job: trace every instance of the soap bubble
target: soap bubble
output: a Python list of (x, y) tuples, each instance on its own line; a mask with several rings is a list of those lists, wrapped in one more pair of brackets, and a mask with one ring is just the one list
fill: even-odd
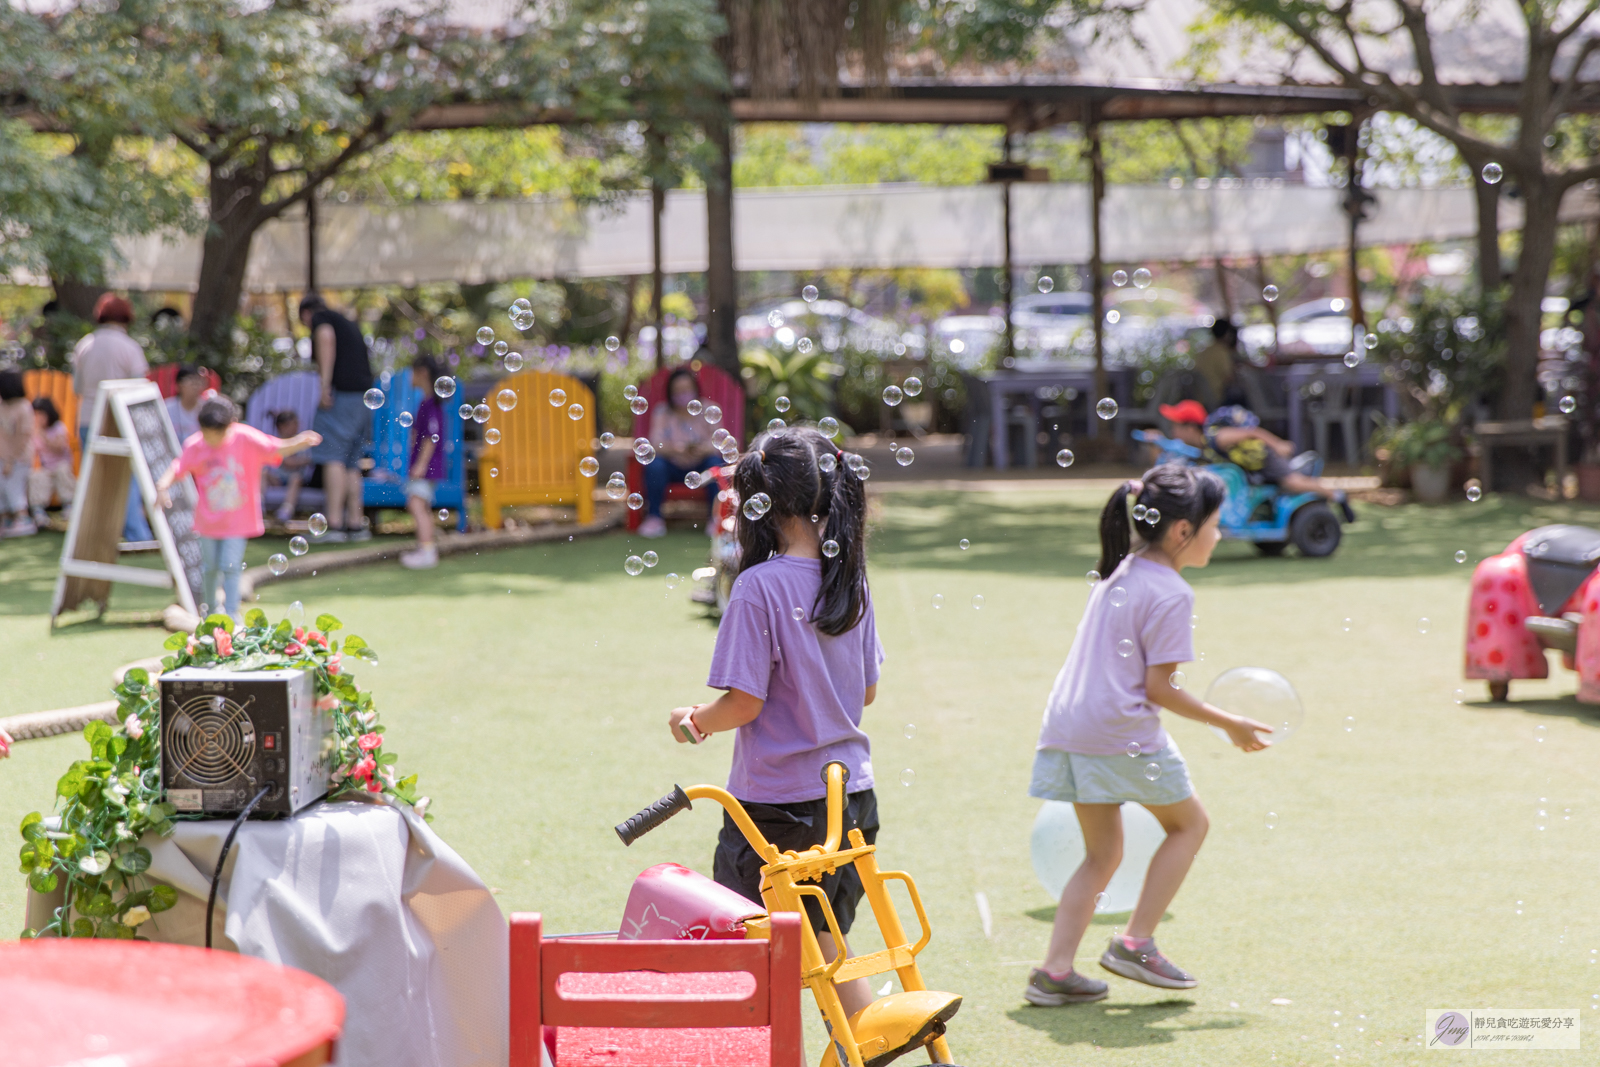
[(512, 410), (516, 407), (518, 400), (518, 395), (514, 390), (506, 388), (501, 390), (497, 393), (496, 400), (496, 406), (501, 410), (507, 412)]
[(1375, 349), (1378, 344), (1378, 338), (1376, 334), (1370, 332), (1364, 335), (1363, 342), (1364, 347), (1370, 350)]
[(788, 412), (791, 406), (791, 400), (786, 396), (778, 396), (774, 402), (774, 408), (780, 413)]
[(700, 415), (703, 409), (703, 403), (697, 398), (689, 401), (686, 407), (687, 413), (691, 416), (696, 416)]
[(684, 483), (687, 488), (692, 490), (700, 487), (705, 477), (701, 472), (692, 470), (687, 472), (684, 477)]
[(289, 551), (295, 556), (300, 556), (306, 554), (310, 548), (307, 539), (303, 536), (296, 535), (289, 540)]
[(501, 340), (494, 343), (493, 350), (494, 354), (498, 357), (504, 357), (507, 353), (509, 349), (508, 342)]
[(1359, 365), (1362, 361), (1362, 356), (1354, 351), (1349, 351), (1344, 355), (1343, 360), (1345, 366), (1352, 369)]
[(914, 451), (909, 447), (902, 447), (895, 452), (896, 461), (900, 466), (905, 467), (909, 466), (913, 463), (915, 456)]
[(642, 396), (635, 396), (629, 403), (629, 407), (631, 412), (636, 415), (642, 415), (648, 410), (649, 406), (648, 400)]
[(310, 533), (314, 536), (320, 537), (326, 533), (329, 526), (328, 521), (325, 515), (321, 513), (314, 513), (308, 517), (308, 528)]
[(824, 541), (821, 546), (821, 550), (823, 555), (828, 558), (834, 558), (838, 556), (841, 550), (838, 541), (831, 539)]
[(1096, 414), (1100, 419), (1108, 421), (1116, 417), (1119, 407), (1116, 401), (1108, 396), (1099, 400), (1096, 405)]
[(1268, 830), (1271, 830), (1275, 828), (1277, 821), (1277, 816), (1275, 812), (1269, 812), (1266, 814), (1265, 825)]
[(864, 464), (855, 467), (854, 473), (860, 481), (865, 481), (870, 478), (871, 474), (870, 468)]
[(707, 403), (703, 409), (703, 418), (710, 425), (717, 425), (721, 421), (723, 413), (719, 405), (712, 403)]
[(645, 505), (645, 501), (642, 495), (638, 493), (629, 493), (626, 499), (626, 506), (631, 510), (636, 511), (642, 509)]
[(824, 453), (818, 456), (818, 466), (820, 471), (824, 473), (832, 473), (837, 467), (837, 460), (835, 456), (830, 453)]
[(1418, 622), (1418, 632), (1421, 634), (1427, 634), (1431, 627), (1430, 619), (1426, 617), (1421, 617)]
[(1262, 290), (1262, 297), (1265, 302), (1271, 303), (1277, 301), (1279, 294), (1279, 289), (1276, 285), (1268, 284)]
[(508, 314), (514, 314), (524, 311), (531, 311), (532, 307), (531, 303), (528, 299), (519, 297), (513, 301), (508, 310)]
[(286, 617), (292, 627), (299, 628), (303, 626), (305, 621), (305, 613), (303, 603), (298, 600), (294, 600), (289, 606), (286, 612)]
[(1108, 595), (1108, 600), (1113, 607), (1120, 607), (1126, 605), (1129, 595), (1125, 587), (1117, 586), (1111, 589)]
[(621, 341), (616, 335), (606, 337), (604, 344), (605, 349), (609, 352), (616, 352), (621, 346)]
[(791, 617), (797, 621), (803, 621), (805, 613), (803, 607), (796, 606), (791, 609)]
[(814, 285), (806, 285), (802, 290), (801, 294), (804, 301), (808, 303), (815, 301), (818, 297), (819, 293), (818, 288)]
[(1499, 163), (1490, 161), (1482, 167), (1481, 174), (1484, 183), (1491, 185), (1496, 185), (1501, 181), (1504, 175), (1503, 167)]
[(564, 406), (567, 400), (567, 395), (563, 389), (555, 388), (549, 393), (548, 398), (550, 405), (558, 408)]
[(1455, 562), (1461, 564), (1465, 562), (1467, 558), (1467, 553), (1463, 550), (1458, 550), (1454, 555)]
[[(1224, 672), (1211, 683), (1204, 698), (1206, 703), (1230, 712), (1265, 723), (1274, 730), (1271, 735), (1257, 734), (1259, 738), (1272, 746), (1278, 746), (1298, 733), (1304, 722), (1304, 708), (1293, 686), (1283, 675), (1268, 669), (1256, 667), (1238, 667)], [(1220, 727), (1211, 726), (1212, 731), (1227, 742), (1229, 737)]]
[(498, 467), (489, 467), (489, 477), (494, 478), (498, 477)]
[(476, 333), (477, 342), (481, 345), (486, 346), (492, 344), (495, 338), (495, 331), (490, 327), (486, 325), (479, 328)]
[(768, 423), (766, 428), (769, 432), (784, 428), (788, 425), (782, 418), (772, 418)]
[(456, 393), (456, 382), (454, 378), (449, 376), (440, 376), (434, 383), (435, 395), (441, 399), (448, 399)]
[(501, 439), (501, 432), (496, 428), (491, 428), (485, 431), (484, 439), (487, 444), (493, 445), (498, 443)]
[(664, 581), (669, 590), (675, 589), (681, 583), (681, 578), (676, 572), (670, 572), (665, 575)]
[(1135, 758), (1142, 754), (1142, 747), (1139, 742), (1131, 741), (1125, 746), (1125, 750), (1128, 756)]
[(468, 402), (463, 402), (458, 408), (458, 416), (464, 421), (472, 419), (473, 414), (473, 405)]
[(1576, 410), (1577, 406), (1577, 402), (1575, 397), (1568, 395), (1561, 398), (1558, 403), (1558, 409), (1564, 414), (1570, 414)]
[(1037, 282), (1038, 291), (1043, 294), (1047, 294), (1054, 290), (1054, 280), (1049, 276), (1040, 276)]
[(581, 404), (573, 403), (567, 408), (567, 415), (571, 421), (580, 421), (584, 416), (585, 410)]
[(1142, 504), (1136, 504), (1132, 510), (1132, 517), (1135, 522), (1142, 522), (1145, 520), (1148, 510), (1146, 506)]
[(627, 492), (626, 477), (620, 472), (612, 472), (606, 484), (606, 491), (608, 498), (614, 501), (623, 499)]
[(635, 442), (633, 452), (638, 462), (642, 465), (649, 465), (656, 457), (656, 451), (651, 443), (646, 438), (638, 438)]
[(1345, 732), (1349, 732), (1353, 731), (1355, 721), (1353, 716), (1346, 716), (1344, 723), (1344, 728)]
[(623, 393), (624, 398), (630, 401), (639, 394), (636, 385), (629, 384), (624, 387)]
[(796, 348), (800, 354), (808, 354), (812, 351), (814, 346), (812, 340), (808, 337), (801, 337), (796, 344)]
[[(1058, 900), (1068, 880), (1087, 857), (1082, 834), (1073, 803), (1045, 800), (1033, 824), (1030, 843), (1032, 866), (1041, 886), (1051, 898)], [(1095, 901), (1095, 913), (1110, 914), (1130, 911), (1136, 903), (1151, 859), (1165, 836), (1158, 821), (1141, 805), (1128, 801), (1121, 806), (1123, 837), (1123, 859), (1105, 890)]]
[(775, 329), (781, 327), (784, 323), (784, 317), (781, 312), (775, 309), (768, 313), (767, 317), (768, 325)]
[(884, 389), (882, 395), (883, 402), (887, 405), (893, 407), (897, 406), (902, 402), (904, 394), (900, 387), (891, 384)]
[(907, 377), (901, 385), (906, 396), (914, 397), (919, 396), (923, 389), (923, 383), (918, 377)]
[(1135, 649), (1134, 643), (1129, 639), (1125, 638), (1118, 641), (1116, 648), (1117, 654), (1122, 658), (1130, 658)]
[(658, 554), (652, 550), (642, 553), (642, 561), (647, 568), (653, 568), (658, 564), (659, 560)]
[(535, 322), (535, 315), (531, 309), (520, 309), (515, 311), (509, 316), (514, 327), (520, 331), (526, 331), (532, 328)]
[(363, 402), (368, 409), (376, 410), (382, 407), (385, 401), (385, 395), (381, 389), (375, 387), (367, 389), (363, 396)]
[(288, 560), (286, 556), (281, 553), (275, 553), (268, 558), (268, 567), (272, 574), (277, 575), (282, 575), (286, 571), (288, 564)]
[(491, 411), (489, 407), (486, 403), (480, 403), (473, 408), (472, 415), (473, 421), (479, 424), (486, 423), (491, 416)]
[(581, 459), (578, 466), (580, 474), (584, 477), (593, 477), (598, 473), (599, 467), (598, 461), (593, 456), (586, 456)]
[(944, 601), (944, 595), (937, 593), (933, 595), (932, 602), (932, 606), (936, 611), (942, 608)]
[(753, 522), (759, 520), (764, 513), (753, 498), (744, 502), (742, 509), (742, 513), (745, 519)]
[(1118, 287), (1122, 287), (1126, 285), (1128, 281), (1128, 275), (1124, 270), (1118, 269), (1112, 273), (1111, 280), (1114, 286)]
[(915, 778), (915, 774), (914, 770), (907, 768), (902, 771), (900, 775), (900, 780), (902, 785), (908, 787), (912, 785)]
[(964, 551), (970, 547), (970, 541), (964, 537), (958, 543), (959, 548)]
[(631, 576), (637, 576), (641, 574), (645, 568), (643, 561), (638, 555), (629, 555), (624, 562), (624, 569), (627, 574)]
[(610, 449), (614, 443), (615, 437), (610, 431), (601, 433), (599, 440), (599, 446), (603, 449)]
[(401, 411), (397, 417), (397, 421), (402, 428), (409, 428), (414, 423), (414, 417), (410, 411)]
[(449, 518), (449, 510), (445, 508), (440, 508), (437, 514), (438, 520), (441, 522), (447, 522)]
[(1153, 782), (1160, 778), (1162, 772), (1159, 764), (1152, 762), (1146, 765), (1142, 773), (1146, 779)]
[(1465, 483), (1464, 489), (1466, 497), (1470, 502), (1477, 502), (1483, 496), (1481, 484), (1478, 479), (1471, 479)]
[(1086, 580), (1088, 585), (1092, 586), (1101, 580), (1101, 575), (1096, 569), (1090, 569), (1086, 574)]
[(1186, 680), (1186, 674), (1180, 670), (1172, 673), (1169, 677), (1169, 683), (1172, 687), (1182, 689)]
[(825, 416), (818, 422), (817, 429), (825, 436), (829, 438), (833, 438), (837, 436), (839, 432), (840, 426), (839, 422), (833, 416)]
[(1059, 467), (1066, 468), (1072, 466), (1075, 461), (1075, 454), (1069, 449), (1062, 449), (1056, 455), (1056, 461)]
[(985, 603), (985, 598), (980, 594), (972, 596), (972, 605), (975, 610), (981, 610)]
[(1135, 270), (1132, 275), (1132, 281), (1136, 288), (1143, 289), (1147, 288), (1152, 282), (1152, 273), (1147, 269), (1142, 267)]

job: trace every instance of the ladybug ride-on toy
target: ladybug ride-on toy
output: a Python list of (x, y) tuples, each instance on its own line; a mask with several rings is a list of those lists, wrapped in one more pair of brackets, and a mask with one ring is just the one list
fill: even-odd
[(1491, 700), (1506, 701), (1511, 679), (1548, 678), (1547, 648), (1560, 650), (1566, 667), (1579, 673), (1578, 700), (1600, 705), (1600, 584), (1595, 581), (1600, 555), (1600, 531), (1566, 524), (1536, 528), (1516, 538), (1502, 553), (1482, 560), (1474, 570), (1465, 655), (1465, 677), (1488, 681)]
[[(1337, 549), (1342, 537), (1341, 520), (1332, 507), (1316, 493), (1289, 494), (1270, 483), (1254, 483), (1244, 469), (1232, 463), (1214, 462), (1205, 465), (1223, 481), (1227, 493), (1221, 510), (1220, 529), (1225, 538), (1252, 542), (1262, 555), (1279, 556), (1291, 542), (1306, 557), (1327, 557)], [(1196, 464), (1203, 456), (1199, 449), (1154, 431), (1134, 431), (1134, 438), (1156, 448), (1159, 463)], [(1319, 478), (1323, 463), (1316, 452), (1303, 452), (1289, 461), (1292, 471)]]
[[(816, 880), (847, 865), (855, 865), (886, 948), (848, 959), (841, 952), (831, 963), (824, 961), (818, 940), (809, 923), (801, 922), (801, 981), (811, 990), (832, 1038), (821, 1059), (821, 1067), (881, 1067), (907, 1053), (923, 1047), (934, 1064), (951, 1063), (944, 1026), (962, 1005), (960, 995), (927, 990), (915, 958), (931, 941), (931, 927), (911, 875), (878, 868), (875, 845), (867, 844), (859, 829), (851, 829), (845, 845), (842, 816), (848, 772), (842, 763), (831, 760), (822, 771), (827, 790), (827, 837), (824, 843), (799, 852), (783, 852), (767, 841), (738, 800), (722, 788), (705, 785), (677, 789), (615, 828), (626, 845), (690, 806), (691, 799), (708, 799), (723, 806), (762, 860), (762, 899), (768, 913), (804, 911), (802, 897), (816, 897), (836, 946), (846, 945), (829, 902)], [(847, 1017), (836, 984), (892, 971), (899, 979), (903, 992), (880, 997), (853, 1015)], [(887, 888), (890, 881), (903, 882), (921, 928), (919, 939), (909, 942)], [(768, 918), (757, 906), (749, 918), (732, 910), (720, 921), (695, 921), (713, 929), (741, 921), (746, 938), (770, 937)], [(652, 887), (652, 908), (640, 909), (641, 900), (630, 898), (630, 914), (647, 912), (651, 917), (679, 910)], [(681, 878), (655, 884), (683, 887)]]

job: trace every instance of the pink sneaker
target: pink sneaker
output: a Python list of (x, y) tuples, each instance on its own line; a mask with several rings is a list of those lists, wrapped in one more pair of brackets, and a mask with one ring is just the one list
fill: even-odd
[(641, 524), (638, 530), (640, 536), (649, 539), (654, 539), (666, 536), (667, 528), (663, 518), (652, 516), (646, 518)]

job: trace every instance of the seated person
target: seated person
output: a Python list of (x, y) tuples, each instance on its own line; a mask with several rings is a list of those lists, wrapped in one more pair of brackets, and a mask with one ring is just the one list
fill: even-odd
[(70, 432), (52, 400), (47, 397), (38, 397), (32, 402), (35, 422), (35, 454), (38, 460), (38, 467), (31, 471), (28, 478), (28, 496), (34, 524), (42, 528), (48, 525), (46, 510), (54, 496), (64, 511), (70, 507), (75, 495), (75, 480)]
[[(263, 472), (267, 485), (285, 485), (286, 489), (284, 500), (275, 513), (278, 523), (285, 524), (295, 516), (299, 491), (303, 488), (321, 488), (321, 471), (308, 452), (299, 452), (284, 459), (280, 467), (266, 467)], [(300, 421), (296, 412), (288, 410), (272, 413), (276, 435), (285, 439), (294, 438), (300, 431)]]
[(1292, 469), (1289, 460), (1293, 453), (1293, 445), (1260, 426), (1256, 415), (1240, 405), (1223, 406), (1208, 415), (1199, 401), (1185, 400), (1173, 405), (1161, 405), (1159, 413), (1172, 424), (1174, 438), (1201, 451), (1204, 462), (1230, 462), (1242, 468), (1254, 484), (1273, 484), (1290, 493), (1312, 493), (1338, 503), (1346, 522), (1356, 521), (1344, 491), (1328, 486), (1323, 480)]
[(198, 412), (201, 401), (210, 393), (205, 375), (199, 367), (193, 364), (183, 364), (178, 369), (175, 382), (176, 394), (164, 400), (180, 446), (200, 431)]
[[(689, 471), (704, 471), (721, 461), (711, 442), (714, 429), (702, 417), (688, 414), (688, 404), (700, 396), (697, 376), (688, 366), (679, 366), (668, 378), (665, 405), (652, 412), (649, 435), (657, 449), (656, 459), (644, 467), (648, 513), (638, 531), (645, 538), (662, 537), (667, 531), (661, 512), (669, 486), (683, 483)], [(718, 488), (714, 479), (708, 479), (706, 491), (708, 501), (714, 503)]]

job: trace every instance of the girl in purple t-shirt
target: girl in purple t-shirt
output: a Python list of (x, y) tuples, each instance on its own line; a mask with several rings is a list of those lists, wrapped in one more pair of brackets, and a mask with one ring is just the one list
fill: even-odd
[[(825, 764), (837, 760), (848, 770), (844, 832), (859, 827), (868, 843), (875, 841), (878, 824), (869, 739), (861, 727), (863, 708), (874, 700), (883, 654), (877, 637), (865, 566), (865, 497), (860, 456), (843, 453), (815, 429), (786, 428), (761, 435), (737, 464), (733, 486), (744, 506), (737, 530), (741, 568), (719, 628), (707, 685), (726, 691), (713, 702), (675, 709), (668, 718), (674, 741), (701, 741), (719, 732), (735, 731), (728, 787), (769, 841), (781, 850), (804, 850), (826, 839)], [(761, 860), (729, 817), (725, 817), (713, 861), (716, 881), (759, 903)], [(864, 889), (852, 864), (821, 881), (841, 933), (848, 933)], [(826, 960), (849, 948), (835, 945), (819, 905), (809, 897), (804, 904)], [(848, 1015), (866, 1006), (873, 999), (865, 978), (838, 987)]]
[(1122, 851), (1121, 803), (1141, 803), (1155, 816), (1167, 834), (1151, 861), (1140, 896), (1123, 935), (1114, 935), (1100, 961), (1103, 968), (1129, 979), (1164, 988), (1192, 988), (1197, 980), (1165, 958), (1154, 944), (1153, 930), (1178, 890), (1206, 834), (1208, 818), (1192, 788), (1182, 756), (1160, 724), (1159, 708), (1224, 729), (1233, 743), (1246, 752), (1265, 748), (1256, 731), (1271, 732), (1267, 725), (1210, 706), (1172, 683), (1173, 672), (1192, 657), (1192, 591), (1179, 575), (1185, 567), (1205, 567), (1219, 539), (1219, 510), (1225, 492), (1218, 477), (1202, 469), (1164, 464), (1116, 489), (1102, 512), (1100, 574), (1067, 660), (1055, 683), (1046, 708), (1029, 793), (1034, 797), (1073, 803), (1085, 842), (1086, 857), (1063, 889), (1044, 965), (1032, 972), (1024, 997), (1034, 1005), (1053, 1006), (1104, 999), (1108, 984), (1077, 973), (1072, 964), (1096, 904), (1119, 865)]

